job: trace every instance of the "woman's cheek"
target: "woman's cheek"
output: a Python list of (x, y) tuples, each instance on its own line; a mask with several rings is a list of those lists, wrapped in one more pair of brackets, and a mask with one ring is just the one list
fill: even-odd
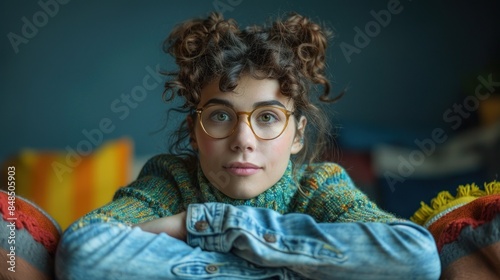
[(198, 142), (197, 140), (199, 152), (209, 157), (216, 155), (218, 150), (218, 146), (215, 140), (207, 136), (201, 136)]
[[(291, 152), (290, 153), (291, 144), (290, 140), (285, 138), (282, 139), (278, 138), (279, 139), (272, 140), (267, 147), (266, 151), (263, 154), (267, 155), (269, 161), (267, 162), (273, 162), (273, 165), (277, 165), (288, 164), (288, 162), (290, 158)], [(283, 140), (281, 141), (278, 140)]]
[(285, 133), (281, 136), (274, 140), (277, 140), (273, 142), (274, 149), (278, 150), (283, 153), (287, 153), (287, 156), (290, 156), (291, 151), (291, 147), (294, 139), (294, 135), (293, 131), (285, 131)]

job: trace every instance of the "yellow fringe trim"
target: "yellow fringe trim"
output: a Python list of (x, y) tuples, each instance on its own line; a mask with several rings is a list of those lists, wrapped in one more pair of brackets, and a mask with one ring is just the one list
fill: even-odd
[(500, 194), (500, 182), (499, 182), (494, 181), (487, 184), (485, 184), (485, 190), (487, 195), (496, 194)]
[(437, 196), (431, 200), (430, 206), (422, 201), (420, 209), (416, 211), (410, 220), (420, 225), (424, 225), (445, 210), (463, 205), (472, 201), (479, 197), (495, 194), (500, 194), (500, 182), (494, 181), (488, 183), (484, 183), (484, 190), (482, 190), (474, 183), (471, 184), (461, 185), (457, 188), (456, 196), (451, 195), (448, 191), (440, 191)]

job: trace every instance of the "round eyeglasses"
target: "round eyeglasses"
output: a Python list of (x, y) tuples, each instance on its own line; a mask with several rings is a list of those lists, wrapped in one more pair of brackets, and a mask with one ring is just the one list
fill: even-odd
[(206, 134), (215, 139), (221, 139), (229, 137), (235, 131), (238, 124), (239, 115), (246, 115), (246, 122), (249, 126), (256, 137), (265, 140), (271, 140), (280, 136), (287, 126), (289, 117), (294, 113), (283, 108), (275, 106), (260, 106), (249, 112), (237, 112), (233, 109), (225, 105), (216, 104), (218, 105), (210, 105), (196, 110), (200, 124)]

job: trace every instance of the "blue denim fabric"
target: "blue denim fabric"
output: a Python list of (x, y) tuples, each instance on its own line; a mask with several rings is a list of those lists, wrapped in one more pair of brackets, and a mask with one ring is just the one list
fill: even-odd
[(165, 234), (152, 234), (112, 220), (106, 223), (97, 221), (77, 230), (65, 232), (58, 249), (56, 261), (56, 272), (59, 279), (276, 279), (438, 279), (440, 272), (440, 264), (433, 238), (428, 231), (411, 222), (379, 223), (316, 223), (310, 216), (303, 214), (290, 214), (282, 215), (272, 210), (245, 206), (235, 206), (219, 203), (192, 204), (188, 207), (186, 224), (188, 232), (187, 242), (180, 241)]

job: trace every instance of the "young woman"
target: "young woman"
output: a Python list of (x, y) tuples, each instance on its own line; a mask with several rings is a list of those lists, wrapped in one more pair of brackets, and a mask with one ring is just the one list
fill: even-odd
[(328, 129), (320, 111), (310, 100), (316, 85), (323, 90), (320, 100), (328, 100), (330, 85), (324, 75), (327, 31), (305, 17), (295, 14), (266, 26), (239, 29), (233, 20), (225, 20), (217, 13), (206, 18), (190, 20), (176, 27), (165, 42), (165, 50), (175, 58), (179, 68), (178, 72), (170, 73), (165, 92), (167, 100), (177, 95), (184, 97), (187, 116), (177, 134), (176, 153), (155, 156), (146, 164), (135, 182), (117, 191), (112, 202), (90, 213), (72, 225), (65, 233), (58, 249), (56, 261), (57, 276), (61, 279), (366, 279), (437, 279), (440, 273), (440, 264), (432, 236), (422, 227), (382, 211), (359, 190), (340, 166), (333, 163), (316, 163), (318, 156), (324, 149)]

